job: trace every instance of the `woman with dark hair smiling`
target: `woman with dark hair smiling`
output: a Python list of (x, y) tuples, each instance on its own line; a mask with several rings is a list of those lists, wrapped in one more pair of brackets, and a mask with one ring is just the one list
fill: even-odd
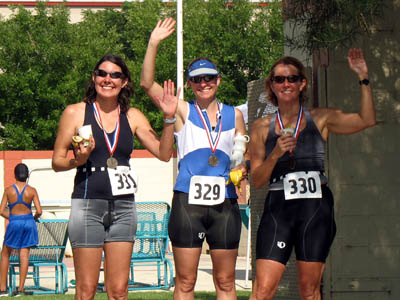
[[(121, 57), (111, 54), (103, 57), (95, 66), (87, 89), (84, 101), (67, 107), (62, 115), (54, 148), (52, 163), (53, 169), (58, 172), (77, 168), (72, 196), (72, 206), (68, 229), (73, 252), (76, 284), (75, 300), (93, 299), (96, 293), (103, 250), (107, 267), (105, 282), (107, 289), (108, 299), (126, 299), (131, 257), (136, 231), (137, 220), (134, 195), (137, 182), (134, 170), (129, 163), (134, 144), (134, 135), (138, 138), (144, 147), (161, 160), (169, 161), (173, 150), (173, 125), (165, 123), (161, 138), (159, 138), (142, 112), (135, 108), (130, 107), (130, 98), (133, 94), (132, 82), (129, 70)], [(177, 108), (178, 98), (174, 96), (174, 82), (164, 82), (163, 92), (158, 99), (165, 118), (173, 119)], [(74, 158), (70, 159), (67, 154), (72, 141), (74, 146)]]
[[(176, 275), (174, 295), (174, 299), (194, 299), (194, 289), (197, 277), (197, 271), (203, 242), (207, 240), (213, 265), (213, 276), (217, 299), (236, 299), (235, 280), (235, 267), (241, 231), (241, 219), (234, 185), (227, 183), (231, 169), (231, 156), (235, 136), (245, 134), (245, 127), (242, 113), (232, 106), (221, 103), (216, 97), (221, 78), (216, 66), (209, 58), (200, 57), (189, 63), (187, 84), (193, 91), (194, 99), (188, 102), (180, 99), (178, 105), (176, 116), (167, 122), (174, 123), (175, 135), (179, 158), (179, 172), (174, 189), (171, 214), (168, 229), (173, 248)], [(162, 87), (154, 80), (157, 49), (160, 42), (173, 33), (175, 22), (171, 17), (158, 22), (151, 35), (143, 65), (141, 80), (141, 86), (156, 105), (160, 107), (159, 99), (162, 93)], [(239, 170), (246, 176), (245, 164), (239, 164), (231, 170)]]
[(269, 76), (265, 79), (267, 98), (280, 109), (274, 114), (257, 120), (252, 125), (250, 147), (252, 184), (257, 188), (269, 183), (269, 192), (265, 201), (264, 211), (258, 228), (256, 247), (256, 276), (250, 300), (273, 299), (285, 270), (286, 264), (294, 248), (296, 255), (300, 298), (304, 300), (321, 300), (320, 285), (327, 257), (336, 232), (334, 216), (334, 202), (324, 171), (325, 146), (329, 133), (344, 134), (352, 134), (375, 125), (375, 112), (372, 93), (369, 83), (367, 66), (361, 50), (351, 49), (347, 58), (350, 69), (356, 73), (361, 87), (361, 103), (359, 113), (345, 113), (338, 109), (330, 108), (303, 108), (306, 98), (305, 93), (307, 85), (307, 80), (302, 63), (294, 57), (285, 57), (277, 61), (272, 67)]

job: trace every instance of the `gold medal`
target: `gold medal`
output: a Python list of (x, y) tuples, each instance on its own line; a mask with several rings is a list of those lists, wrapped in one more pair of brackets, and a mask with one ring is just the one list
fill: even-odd
[(210, 155), (208, 160), (208, 164), (213, 167), (217, 166), (219, 164), (219, 160), (217, 156), (215, 154), (211, 154), (213, 155)]
[(106, 163), (108, 168), (116, 169), (118, 165), (118, 163), (117, 159), (111, 156), (107, 159)]

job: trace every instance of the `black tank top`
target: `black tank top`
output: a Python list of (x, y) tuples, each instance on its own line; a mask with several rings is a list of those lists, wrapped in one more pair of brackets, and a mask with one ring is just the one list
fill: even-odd
[[(291, 172), (304, 171), (324, 171), (325, 146), (325, 142), (322, 137), (308, 110), (304, 108), (304, 112), (307, 122), (306, 127), (301, 131), (298, 137), (296, 148), (294, 152), (294, 157), (296, 161), (296, 166), (294, 170), (289, 168), (289, 153), (287, 152), (279, 159), (271, 175), (271, 181), (274, 179)], [(266, 156), (270, 155), (279, 137), (275, 132), (276, 114), (271, 117), (271, 121), (266, 144)]]
[[(132, 195), (124, 195), (120, 197), (116, 197), (112, 196), (111, 188), (106, 165), (106, 161), (110, 156), (105, 139), (103, 131), (98, 124), (95, 118), (92, 104), (86, 104), (85, 113), (84, 125), (92, 124), (92, 131), (96, 146), (90, 155), (88, 160), (85, 165), (78, 167), (74, 183), (74, 190), (72, 194), (72, 198), (95, 199), (113, 199), (134, 197)], [(113, 157), (117, 159), (120, 166), (129, 166), (129, 160), (134, 147), (134, 139), (126, 114), (121, 112), (120, 117), (120, 132), (118, 142)], [(91, 171), (94, 167), (95, 171)], [(111, 134), (108, 135), (110, 139)], [(110, 140), (111, 144), (114, 142)]]

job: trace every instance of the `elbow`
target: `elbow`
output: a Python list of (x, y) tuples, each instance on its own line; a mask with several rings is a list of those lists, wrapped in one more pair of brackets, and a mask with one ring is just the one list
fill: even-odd
[(256, 188), (254, 189), (258, 189), (262, 188), (263, 184), (264, 183), (260, 180), (257, 180), (253, 174), (251, 177), (252, 181), (252, 185)]
[(376, 120), (374, 117), (374, 119), (367, 123), (367, 127), (372, 127), (376, 125)]
[(58, 172), (62, 171), (60, 167), (54, 162), (54, 159), (52, 162), (52, 167), (53, 171)]
[(140, 86), (146, 93), (151, 87), (152, 83), (149, 82), (143, 79), (141, 79), (140, 82)]
[(164, 162), (169, 162), (171, 157), (171, 155), (165, 156), (161, 155), (163, 156), (160, 156), (160, 160)]

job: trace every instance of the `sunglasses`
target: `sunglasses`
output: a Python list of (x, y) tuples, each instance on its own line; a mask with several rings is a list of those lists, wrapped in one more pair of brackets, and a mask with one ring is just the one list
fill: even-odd
[(190, 78), (189, 80), (193, 82), (194, 83), (201, 83), (202, 79), (203, 80), (208, 83), (209, 82), (213, 81), (216, 77), (217, 79), (217, 75), (204, 75), (202, 76), (195, 76)]
[(284, 83), (286, 79), (290, 83), (294, 83), (302, 80), (304, 78), (300, 75), (291, 75), (289, 76), (275, 76), (271, 77), (271, 81), (275, 81), (277, 83)]
[(123, 78), (124, 76), (124, 74), (120, 72), (111, 72), (109, 73), (103, 70), (99, 69), (98, 69), (94, 71), (94, 73), (95, 75), (101, 77), (105, 77), (109, 74), (112, 79), (116, 79)]

